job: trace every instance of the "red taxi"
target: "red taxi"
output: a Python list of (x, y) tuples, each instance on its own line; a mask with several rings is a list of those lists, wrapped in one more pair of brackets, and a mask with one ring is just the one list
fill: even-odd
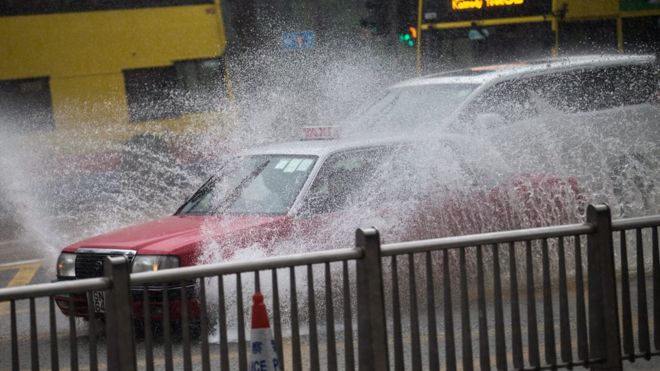
[[(103, 272), (103, 259), (107, 256), (125, 255), (132, 264), (132, 272), (154, 271), (230, 259), (239, 250), (255, 246), (275, 254), (280, 243), (307, 249), (316, 249), (351, 246), (354, 228), (373, 225), (380, 228), (388, 241), (437, 237), (450, 234), (482, 232), (499, 229), (559, 222), (574, 218), (579, 194), (574, 180), (542, 175), (522, 175), (512, 173), (496, 154), (473, 138), (445, 135), (441, 138), (407, 138), (322, 140), (318, 137), (335, 136), (332, 128), (306, 128), (306, 136), (317, 139), (271, 145), (252, 149), (230, 159), (171, 216), (86, 239), (64, 248), (57, 262), (57, 280), (67, 280), (101, 276)], [(76, 299), (75, 311), (70, 310), (68, 298), (58, 296), (56, 300), (63, 313), (86, 317), (88, 302), (84, 297)], [(168, 299), (173, 318), (177, 319), (180, 302), (180, 294)], [(186, 289), (190, 296), (192, 317), (196, 315), (195, 286), (192, 281)], [(134, 313), (140, 318), (142, 291), (135, 290)], [(104, 310), (103, 295), (93, 295), (94, 309), (101, 314)], [(156, 317), (162, 309), (155, 295), (150, 301)], [(180, 292), (180, 287), (169, 287), (174, 292)]]

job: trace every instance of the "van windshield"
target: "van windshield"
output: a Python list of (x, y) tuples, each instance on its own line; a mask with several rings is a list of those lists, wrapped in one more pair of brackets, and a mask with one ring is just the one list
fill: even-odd
[(219, 174), (211, 179), (196, 192), (179, 210), (177, 214), (209, 214), (213, 213), (230, 214), (286, 214), (293, 204), (316, 162), (316, 156), (278, 155), (256, 155), (236, 158), (227, 162)]
[(358, 115), (351, 118), (351, 126), (355, 125), (357, 129), (361, 129), (377, 127), (382, 128), (411, 128), (429, 124), (436, 126), (450, 116), (456, 109), (480, 85), (476, 84), (431, 84), (425, 85), (408, 86), (390, 89)]

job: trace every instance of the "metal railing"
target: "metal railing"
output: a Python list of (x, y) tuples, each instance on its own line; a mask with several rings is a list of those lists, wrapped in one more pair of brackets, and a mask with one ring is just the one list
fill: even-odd
[[(621, 369), (623, 360), (648, 359), (660, 351), (660, 261), (657, 232), (660, 216), (611, 221), (608, 207), (589, 205), (586, 223), (381, 245), (376, 229), (357, 230), (355, 248), (324, 251), (129, 275), (129, 265), (124, 257), (106, 258), (104, 277), (12, 288), (0, 289), (0, 302), (9, 302), (9, 323), (0, 324), (0, 368), (58, 368), (67, 363), (74, 370), (87, 363), (91, 370), (174, 369), (248, 369), (247, 301), (252, 291), (265, 292), (281, 369), (345, 370), (466, 369), (532, 369), (582, 366), (597, 369)], [(65, 318), (55, 309), (55, 303), (89, 319), (85, 327), (71, 317)], [(105, 292), (105, 312), (97, 313), (91, 304), (97, 291)], [(40, 311), (47, 307), (47, 337), (40, 337)], [(27, 306), (27, 321), (20, 322), (21, 309)]]
[[(658, 227), (660, 223), (660, 216), (613, 221), (612, 226), (614, 245), (614, 251), (618, 252), (619, 260), (618, 264), (617, 277), (620, 284), (618, 288), (620, 300), (622, 354), (625, 359), (631, 362), (638, 358), (648, 359), (652, 356), (660, 354), (660, 254), (658, 238)], [(649, 326), (649, 295), (652, 299), (653, 328)], [(633, 320), (633, 312), (637, 313), (637, 324), (635, 332)], [(630, 257), (634, 254), (635, 262), (634, 266)], [(651, 334), (653, 338), (653, 349), (650, 344)], [(629, 244), (634, 246), (634, 250), (628, 249)], [(650, 292), (648, 286), (650, 280), (651, 287)], [(635, 343), (639, 347), (635, 351)], [(649, 269), (651, 274), (648, 278)]]

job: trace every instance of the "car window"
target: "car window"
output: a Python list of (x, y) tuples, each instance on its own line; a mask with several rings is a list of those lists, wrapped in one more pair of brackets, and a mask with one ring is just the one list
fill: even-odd
[(620, 66), (573, 70), (512, 80), (499, 83), (486, 90), (467, 107), (461, 117), (465, 121), (473, 121), (478, 115), (494, 113), (501, 116), (507, 122), (513, 122), (530, 118), (547, 110), (548, 108), (568, 113), (574, 113), (614, 108), (627, 105), (641, 104), (652, 101), (658, 79), (657, 69), (652, 64), (643, 65)]
[(301, 215), (329, 213), (352, 207), (368, 210), (377, 205), (382, 206), (396, 204), (400, 207), (413, 205), (431, 193), (457, 182), (464, 182), (466, 177), (465, 160), (452, 146), (442, 140), (421, 146), (412, 146), (404, 144), (386, 146), (364, 150), (354, 150), (333, 155), (323, 163), (319, 173), (313, 183), (301, 209)]
[(577, 70), (547, 75), (539, 78), (538, 82), (529, 86), (538, 96), (558, 110), (571, 113), (606, 109), (629, 105), (641, 104), (650, 101), (657, 83), (657, 71), (652, 64), (644, 65), (619, 66)]
[(460, 104), (464, 102), (467, 98), (479, 85), (475, 84), (430, 84), (428, 85), (418, 85), (395, 88), (389, 90), (366, 109), (357, 115), (350, 117), (348, 125), (361, 129), (376, 127), (394, 129), (404, 128), (408, 129), (428, 124), (437, 125), (452, 114)]
[(529, 81), (516, 79), (499, 83), (487, 89), (468, 105), (461, 117), (462, 120), (473, 121), (478, 115), (485, 114), (496, 114), (502, 117), (508, 122), (513, 122), (533, 117), (537, 112), (529, 87)]
[(203, 214), (215, 212), (233, 214), (285, 214), (292, 206), (315, 164), (316, 157), (312, 156), (278, 155), (260, 155), (254, 156), (239, 157), (229, 162), (213, 182), (200, 190), (195, 196), (182, 207), (180, 212), (186, 214)]
[(301, 211), (302, 214), (316, 214), (337, 211), (351, 202), (351, 196), (356, 195), (361, 188), (374, 174), (389, 150), (382, 148), (376, 149), (356, 150), (343, 152), (330, 156), (323, 164), (319, 173), (313, 183)]

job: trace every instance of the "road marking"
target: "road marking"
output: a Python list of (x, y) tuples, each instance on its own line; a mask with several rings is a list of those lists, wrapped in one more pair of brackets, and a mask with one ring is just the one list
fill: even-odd
[[(34, 260), (28, 261), (18, 262), (0, 265), (0, 271), (18, 269), (18, 271), (10, 281), (6, 287), (12, 287), (28, 285), (32, 280), (39, 269), (42, 266), (43, 260)], [(10, 311), (10, 302), (2, 302), (0, 305), (0, 316), (7, 315)]]
[(12, 269), (25, 265), (30, 264), (39, 263), (43, 263), (43, 259), (33, 259), (31, 260), (18, 261), (14, 262), (0, 264), (0, 271)]

